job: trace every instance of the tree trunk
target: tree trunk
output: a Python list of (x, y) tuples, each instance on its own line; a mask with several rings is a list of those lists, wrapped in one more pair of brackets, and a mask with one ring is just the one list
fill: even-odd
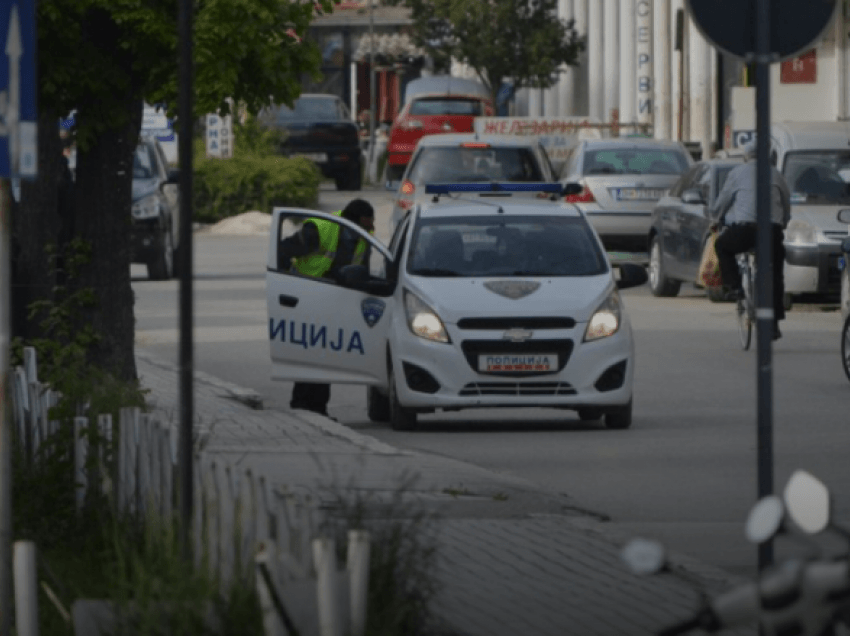
[[(134, 297), (130, 282), (130, 259), (131, 199), (133, 158), (141, 125), (142, 101), (129, 95), (126, 99), (126, 112), (131, 114), (123, 126), (106, 130), (87, 148), (78, 150), (76, 177), (76, 231), (78, 236), (90, 244), (92, 251), (92, 263), (83, 268), (76, 286), (96, 290), (97, 304), (84, 318), (101, 337), (89, 354), (92, 363), (124, 380), (136, 379), (134, 344)], [(82, 106), (77, 116), (81, 125), (88, 118), (97, 117), (96, 106), (92, 105), (91, 111)]]
[(36, 300), (52, 300), (55, 281), (55, 268), (47, 257), (49, 245), (57, 246), (62, 220), (60, 216), (60, 194), (64, 162), (57, 114), (41, 108), (38, 123), (38, 154), (37, 179), (32, 181), (22, 180), (20, 192), (20, 201), (13, 205), (12, 233), (13, 249), (12, 288), (12, 334), (26, 342), (42, 335), (39, 316), (28, 319), (28, 306)]

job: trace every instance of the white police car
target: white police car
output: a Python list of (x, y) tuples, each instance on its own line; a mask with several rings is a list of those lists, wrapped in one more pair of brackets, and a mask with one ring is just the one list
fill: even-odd
[[(605, 418), (607, 428), (626, 428), (631, 425), (634, 352), (631, 327), (618, 290), (646, 282), (645, 268), (624, 262), (616, 276), (598, 237), (580, 210), (554, 198), (563, 194), (561, 184), (446, 184), (428, 186), (434, 200), (415, 206), (399, 224), (388, 247), (344, 219), (311, 210), (274, 208), (267, 276), (270, 345), (273, 379), (368, 384), (368, 408), (370, 419), (390, 422), (394, 429), (414, 429), (418, 413), (485, 407), (554, 407), (575, 410), (581, 419)], [(370, 266), (347, 266), (336, 281), (303, 277), (278, 258), (279, 243), (313, 215), (358, 231), (372, 245)], [(511, 198), (510, 192), (530, 187), (551, 192), (554, 200)], [(492, 189), (491, 198), (463, 198), (462, 191)]]

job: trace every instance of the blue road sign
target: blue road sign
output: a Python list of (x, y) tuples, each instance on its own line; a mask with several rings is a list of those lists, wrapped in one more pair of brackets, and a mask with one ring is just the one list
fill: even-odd
[(0, 0), (0, 101), (0, 177), (36, 178), (37, 166), (36, 45), (35, 0)]

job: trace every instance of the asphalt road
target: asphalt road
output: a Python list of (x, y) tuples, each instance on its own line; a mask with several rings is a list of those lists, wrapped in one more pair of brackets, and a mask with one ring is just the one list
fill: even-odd
[[(702, 292), (684, 285), (679, 298), (655, 299), (646, 287), (624, 291), (623, 298), (634, 325), (637, 351), (633, 427), (626, 431), (606, 431), (601, 423), (581, 423), (572, 412), (545, 409), (475, 411), (421, 416), (422, 430), (403, 434), (367, 420), (363, 387), (333, 387), (329, 413), (351, 427), (393, 445), (451, 457), (533, 481), (543, 489), (569, 495), (583, 507), (617, 523), (627, 533), (662, 539), (669, 547), (741, 575), (754, 572), (757, 552), (743, 537), (744, 519), (757, 494), (757, 444), (756, 353), (740, 351), (731, 304), (711, 304)], [(850, 446), (850, 386), (843, 373), (839, 355), (840, 317), (835, 304), (796, 304), (783, 327), (784, 337), (773, 346), (772, 446), (760, 454), (773, 462), (774, 490), (779, 491), (795, 468), (806, 468), (823, 479), (833, 491), (836, 520), (850, 520), (850, 470), (844, 454)], [(267, 236), (195, 234), (195, 368), (260, 392), (267, 408), (287, 408), (291, 384), (269, 381), (268, 334), (264, 287)], [(136, 293), (137, 347), (166, 359), (178, 361), (178, 281), (148, 282), (144, 267), (132, 266), (133, 286)], [(377, 206), (377, 236), (388, 239), (389, 195), (384, 192), (363, 192)], [(322, 209), (339, 209), (353, 194), (322, 190)], [(781, 539), (775, 544), (780, 555), (792, 544)]]

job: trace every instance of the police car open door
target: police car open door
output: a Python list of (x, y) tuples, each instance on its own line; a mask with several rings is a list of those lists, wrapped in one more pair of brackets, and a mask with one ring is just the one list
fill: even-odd
[[(275, 208), (273, 212), (267, 268), (266, 283), (272, 379), (311, 382), (373, 384), (386, 384), (386, 345), (392, 309), (391, 285), (382, 276), (391, 254), (382, 243), (356, 225), (334, 215), (303, 209)], [(327, 249), (335, 244), (326, 237), (337, 235), (344, 241), (343, 227), (351, 238), (353, 232), (370, 244), (365, 265), (370, 269), (359, 271), (368, 280), (357, 289), (341, 285), (336, 278), (310, 276), (308, 271), (316, 272), (316, 260), (310, 266), (290, 254), (293, 241), (285, 240), (300, 232), (309, 218), (324, 220), (321, 231), (325, 233), (323, 256), (333, 262), (334, 254)]]

